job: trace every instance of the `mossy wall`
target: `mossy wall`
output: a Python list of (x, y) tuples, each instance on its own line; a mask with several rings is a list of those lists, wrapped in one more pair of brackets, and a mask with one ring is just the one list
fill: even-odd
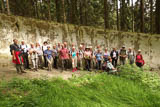
[(0, 14), (0, 63), (0, 67), (10, 66), (11, 62), (11, 57), (10, 53), (9, 46), (12, 42), (14, 38), (18, 39), (19, 41), (24, 40), (28, 43), (27, 44), (38, 42), (41, 43), (46, 40), (50, 42), (50, 44), (54, 44), (60, 42), (67, 41), (69, 44), (74, 43), (78, 46), (80, 43), (84, 43), (89, 45), (93, 45), (93, 47), (99, 44), (104, 48), (107, 47), (110, 51), (113, 47), (117, 47), (118, 49), (124, 45), (125, 45), (127, 49), (130, 47), (134, 48), (137, 53), (137, 49), (141, 49), (145, 59), (146, 63), (155, 68), (160, 68), (160, 35), (156, 35), (146, 34), (136, 33), (124, 32), (108, 30), (104, 31), (104, 29), (97, 29), (92, 27), (80, 26), (66, 24), (62, 24), (53, 22), (39, 20), (28, 18), (13, 16), (9, 16), (2, 14)]

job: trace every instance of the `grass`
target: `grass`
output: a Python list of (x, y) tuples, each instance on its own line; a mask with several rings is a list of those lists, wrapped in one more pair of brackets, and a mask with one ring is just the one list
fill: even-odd
[[(108, 75), (105, 73), (94, 73), (86, 74), (85, 76), (79, 77), (78, 78), (74, 76), (70, 79), (68, 80), (64, 80), (59, 78), (57, 79), (53, 78), (52, 80), (35, 79), (31, 80), (23, 79), (13, 79), (12, 81), (8, 82), (1, 82), (0, 89), (0, 107), (159, 107), (160, 105), (160, 93), (159, 88), (154, 89), (150, 87), (141, 81), (137, 77), (133, 79), (133, 76), (137, 73), (133, 73), (129, 75), (131, 76), (127, 75), (137, 69), (131, 70), (128, 65), (127, 67), (120, 68), (123, 72), (120, 76)], [(128, 69), (128, 73), (123, 70), (125, 70)]]

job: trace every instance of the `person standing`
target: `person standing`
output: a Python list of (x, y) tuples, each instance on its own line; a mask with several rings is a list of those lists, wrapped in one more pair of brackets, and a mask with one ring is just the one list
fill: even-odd
[(128, 55), (129, 63), (132, 65), (134, 63), (135, 55), (135, 53), (130, 47), (128, 51)]
[(83, 61), (84, 55), (83, 46), (81, 44), (78, 51), (78, 55), (77, 53), (78, 57), (79, 67), (80, 70), (83, 70)]
[(22, 41), (20, 47), (21, 50), (24, 63), (24, 69), (30, 69), (29, 65), (28, 52), (28, 46), (24, 43), (26, 42)]
[(53, 64), (54, 68), (58, 69), (57, 65), (58, 55), (58, 48), (57, 50), (56, 45), (54, 45), (53, 48), (53, 58), (54, 66)]
[(13, 40), (14, 43), (11, 45), (10, 44), (10, 49), (12, 56), (12, 62), (14, 63), (18, 74), (25, 73), (27, 72), (24, 72), (24, 70), (22, 66), (23, 64), (23, 59), (22, 54), (20, 50), (20, 48), (18, 44), (18, 40), (16, 39)]
[(38, 53), (34, 45), (35, 44), (31, 44), (31, 48), (29, 50), (30, 57), (32, 62), (33, 68), (31, 68), (35, 71), (38, 71)]
[(77, 53), (75, 49), (75, 47), (72, 47), (71, 57), (72, 61), (72, 72), (78, 71), (77, 70)]
[(125, 65), (127, 54), (127, 52), (124, 45), (122, 48), (123, 49), (121, 49), (119, 54), (120, 58), (120, 65)]
[(44, 55), (44, 51), (47, 50), (47, 46), (48, 44), (46, 40), (43, 44), (42, 48), (44, 60), (44, 67), (47, 67), (48, 66), (46, 56)]
[(44, 54), (48, 63), (48, 71), (52, 71), (53, 59), (53, 52), (54, 51), (50, 50), (50, 46), (47, 46), (47, 50), (44, 51)]
[(100, 50), (101, 49), (98, 49), (96, 55), (95, 54), (96, 59), (97, 69), (100, 70), (101, 70), (102, 66), (101, 67), (103, 55), (102, 54)]
[(107, 48), (105, 48), (105, 51), (103, 55), (104, 61), (107, 62), (108, 60), (108, 58), (110, 55)]
[(67, 69), (66, 70), (70, 68), (71, 66), (69, 65), (71, 65), (70, 61), (71, 63), (70, 59), (69, 55), (70, 57), (69, 52), (69, 48), (67, 42), (64, 42), (64, 47), (67, 51), (66, 55), (66, 59), (65, 59), (67, 63), (66, 64)]
[(113, 49), (110, 54), (110, 55), (112, 59), (112, 64), (116, 69), (117, 65), (118, 57), (118, 52), (115, 47), (114, 49), (113, 47)]
[(91, 64), (92, 52), (91, 52), (89, 47), (86, 47), (84, 54), (85, 64), (87, 70), (90, 71), (91, 67)]
[(141, 50), (138, 50), (138, 52), (136, 56), (136, 65), (141, 68), (145, 63), (143, 57), (141, 53)]
[(42, 70), (43, 68), (43, 53), (42, 48), (39, 43), (36, 43), (36, 48), (35, 46), (38, 56), (38, 65)]
[(60, 57), (62, 64), (62, 73), (65, 68), (66, 71), (68, 67), (67, 64), (68, 56), (68, 52), (67, 48), (64, 47), (64, 45), (62, 45), (62, 49), (60, 51)]

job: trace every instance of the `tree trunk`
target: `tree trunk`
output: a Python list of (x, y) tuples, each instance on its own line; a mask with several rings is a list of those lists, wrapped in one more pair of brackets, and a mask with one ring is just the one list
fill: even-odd
[(134, 11), (133, 0), (132, 1), (132, 32), (134, 32)]
[(9, 4), (9, 0), (6, 0), (7, 13), (9, 15), (10, 15), (10, 11)]
[(49, 0), (47, 1), (48, 5), (48, 20), (51, 20), (51, 0)]
[(140, 29), (141, 32), (144, 32), (144, 0), (141, 0), (140, 5), (141, 18), (141, 22)]
[(156, 0), (156, 10), (155, 14), (156, 13), (155, 21), (156, 25), (155, 23), (156, 33), (159, 34), (160, 34), (160, 0)]
[(80, 3), (80, 24), (83, 25), (84, 24), (83, 17), (83, 9), (84, 9), (82, 1), (81, 0), (79, 1)]
[(150, 33), (153, 33), (153, 0), (150, 0)]
[(109, 13), (108, 8), (109, 10), (108, 5), (108, 0), (104, 0), (104, 17), (105, 29), (108, 29), (109, 27), (109, 16), (108, 18)]
[(4, 4), (4, 0), (1, 0), (1, 5), (2, 13), (6, 12), (5, 11)]
[(116, 7), (117, 19), (117, 30), (119, 30), (119, 13), (118, 4), (118, 0), (116, 0)]
[(65, 9), (64, 0), (61, 0), (61, 4), (62, 8), (61, 6), (62, 14), (62, 22), (65, 23), (66, 21)]
[(125, 17), (125, 0), (120, 0), (120, 18), (121, 16), (120, 21), (121, 30), (123, 30), (124, 32), (125, 28), (125, 23), (126, 25), (125, 20), (126, 20)]

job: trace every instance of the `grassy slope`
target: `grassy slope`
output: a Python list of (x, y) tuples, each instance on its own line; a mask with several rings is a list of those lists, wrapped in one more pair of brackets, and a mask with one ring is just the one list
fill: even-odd
[(108, 75), (104, 73), (100, 74), (96, 74), (92, 73), (85, 76), (77, 78), (73, 78), (67, 81), (65, 80), (60, 79), (46, 80), (29, 80), (15, 79), (12, 81), (8, 83), (1, 84), (0, 93), (0, 107), (7, 107), (11, 106), (18, 107), (73, 107), (158, 107), (160, 103), (159, 101), (160, 97), (160, 94), (149, 89), (137, 82), (127, 79), (118, 76)]

